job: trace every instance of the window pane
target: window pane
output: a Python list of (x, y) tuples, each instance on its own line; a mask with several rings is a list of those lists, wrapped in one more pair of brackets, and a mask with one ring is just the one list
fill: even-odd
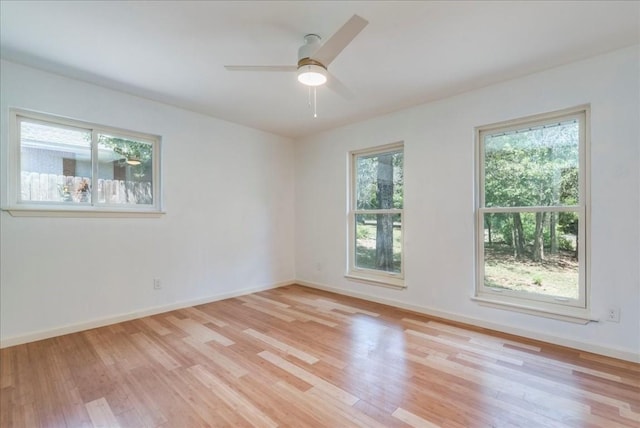
[(98, 151), (98, 199), (99, 203), (116, 204), (153, 205), (152, 181), (153, 167), (152, 157), (153, 147), (151, 143), (122, 138), (101, 134), (99, 138)]
[(356, 159), (356, 209), (389, 209), (394, 208), (403, 209), (403, 151), (390, 152), (359, 156)]
[(484, 142), (485, 206), (490, 207), (561, 206), (577, 205), (579, 201), (578, 175), (579, 155), (579, 124), (576, 119), (532, 128), (526, 128), (517, 131), (484, 136)]
[(402, 233), (402, 221), (401, 214), (357, 214), (355, 218), (356, 222), (355, 253), (355, 267), (397, 273), (401, 273)]
[(484, 214), (484, 282), (485, 286), (547, 296), (574, 299), (579, 299), (578, 212), (544, 212), (500, 213)]
[(20, 201), (37, 201), (79, 203), (91, 203), (91, 177), (92, 173), (91, 154), (91, 131), (20, 120)]

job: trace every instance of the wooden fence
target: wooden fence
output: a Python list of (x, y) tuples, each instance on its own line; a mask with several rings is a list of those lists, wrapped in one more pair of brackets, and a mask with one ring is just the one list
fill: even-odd
[[(91, 178), (85, 177), (67, 176), (23, 171), (21, 175), (21, 201), (30, 201), (76, 202), (74, 203), (90, 202), (90, 192), (83, 192), (82, 188), (86, 182), (86, 188), (91, 189)], [(98, 203), (113, 204), (152, 204), (152, 187), (151, 182), (143, 182), (119, 180), (97, 179), (97, 193)]]

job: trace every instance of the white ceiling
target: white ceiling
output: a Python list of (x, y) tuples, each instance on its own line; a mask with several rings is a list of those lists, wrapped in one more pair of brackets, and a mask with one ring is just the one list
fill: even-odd
[[(285, 136), (298, 137), (527, 74), (627, 46), (640, 43), (640, 2), (634, 1), (238, 1), (0, 1), (1, 57)], [(326, 39), (355, 13), (370, 21), (368, 25), (328, 68), (356, 95), (349, 101), (323, 87), (318, 90), (318, 119), (307, 106), (308, 90), (297, 82), (295, 73), (275, 73), (231, 72), (224, 69), (224, 64), (294, 65), (305, 34), (315, 32)]]

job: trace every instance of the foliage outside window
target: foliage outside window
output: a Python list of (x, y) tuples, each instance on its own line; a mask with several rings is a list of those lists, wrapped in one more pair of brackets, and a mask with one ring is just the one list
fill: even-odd
[(67, 211), (160, 212), (159, 167), (159, 137), (143, 135), (30, 112), (15, 112), (15, 124), (18, 153), (17, 189), (15, 199), (18, 209)]
[(403, 240), (402, 236), (403, 218), (403, 144), (397, 144), (389, 146), (351, 153), (351, 196), (349, 222), (349, 269), (348, 276), (394, 286), (403, 286)]
[(586, 267), (586, 173), (585, 169), (586, 139), (586, 111), (582, 110), (479, 129), (479, 199), (477, 231), (478, 253), (478, 276), (476, 296), (506, 303), (525, 306), (543, 312), (573, 315), (584, 315), (587, 308)]

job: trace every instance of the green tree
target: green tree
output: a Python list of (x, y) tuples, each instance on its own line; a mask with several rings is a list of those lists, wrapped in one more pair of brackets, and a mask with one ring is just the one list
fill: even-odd
[[(563, 202), (563, 192), (561, 188), (563, 180), (562, 171), (572, 168), (577, 169), (577, 135), (577, 124), (570, 123), (546, 128), (529, 129), (512, 133), (485, 137), (485, 207), (529, 207), (556, 206)], [(558, 220), (554, 213), (549, 219), (546, 212), (535, 212), (531, 225), (526, 224), (520, 212), (511, 213), (513, 223), (504, 226), (511, 228), (511, 243), (516, 258), (525, 258), (527, 254), (527, 247), (530, 242), (532, 260), (539, 261), (545, 258), (544, 250), (545, 224), (554, 229), (548, 234), (551, 241), (555, 241)], [(557, 247), (556, 243), (551, 243), (552, 252)], [(566, 186), (577, 185), (577, 181)], [(491, 216), (485, 221), (491, 221)], [(526, 233), (531, 228), (531, 234)]]
[[(376, 229), (376, 268), (385, 271), (393, 271), (393, 219), (391, 214), (377, 214)], [(378, 204), (377, 209), (389, 209), (393, 208), (393, 196), (394, 192), (393, 179), (393, 157), (391, 153), (387, 153), (378, 155), (377, 170), (377, 188), (376, 197)]]
[(151, 161), (152, 154), (152, 145), (147, 143), (107, 136), (105, 135), (100, 135), (99, 143), (111, 149), (115, 153), (122, 156), (126, 160), (136, 160), (143, 164)]

